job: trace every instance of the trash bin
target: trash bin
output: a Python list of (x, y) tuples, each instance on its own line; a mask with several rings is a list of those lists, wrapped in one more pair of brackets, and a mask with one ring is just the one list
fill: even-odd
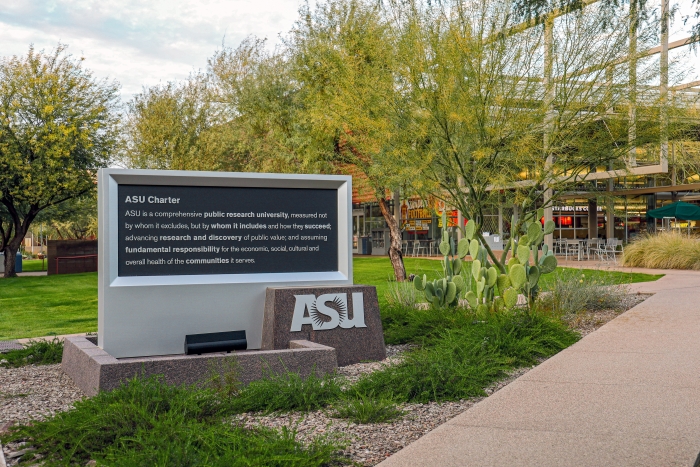
[[(16, 259), (15, 268), (15, 272), (20, 273), (18, 272), (22, 272), (22, 254), (19, 252), (17, 252)], [(5, 262), (4, 264), (5, 257), (4, 252), (0, 252), (0, 273), (4, 273), (5, 271)]]
[(360, 237), (360, 250), (359, 254), (364, 255), (370, 255), (372, 250), (371, 237), (369, 236), (362, 236), (364, 237)]

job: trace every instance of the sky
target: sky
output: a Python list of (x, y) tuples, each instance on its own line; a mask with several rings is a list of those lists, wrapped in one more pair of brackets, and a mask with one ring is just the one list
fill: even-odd
[(144, 87), (185, 79), (191, 72), (205, 69), (207, 59), (223, 45), (235, 47), (249, 34), (268, 39), (270, 48), (279, 42), (279, 34), (290, 30), (297, 18), (302, 0), (0, 0), (0, 56), (25, 55), (31, 43), (36, 49), (50, 51), (60, 42), (68, 45), (68, 52), (77, 57), (85, 57), (84, 66), (94, 72), (95, 77), (118, 80), (122, 87), (122, 98), (128, 99)]
[[(85, 57), (84, 65), (98, 77), (117, 80), (122, 86), (122, 99), (127, 100), (146, 87), (184, 79), (192, 72), (206, 69), (206, 60), (224, 45), (235, 47), (247, 36), (252, 35), (268, 39), (269, 48), (279, 43), (279, 35), (290, 30), (298, 16), (298, 9), (304, 0), (0, 0), (0, 56), (25, 55), (31, 43), (36, 49), (50, 51), (60, 42), (69, 46), (68, 51), (74, 55)], [(671, 41), (687, 36), (687, 29), (679, 19), (672, 27)], [(690, 0), (671, 0), (672, 4), (677, 4), (680, 14), (690, 11)], [(700, 62), (697, 52), (683, 57), (684, 62)]]

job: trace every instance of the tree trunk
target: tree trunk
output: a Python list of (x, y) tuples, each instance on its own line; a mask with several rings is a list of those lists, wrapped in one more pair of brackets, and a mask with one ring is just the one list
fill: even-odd
[(5, 246), (4, 251), (5, 256), (4, 258), (5, 270), (3, 275), (5, 278), (16, 277), (16, 267), (15, 269), (16, 254), (19, 249), (26, 232), (20, 233), (15, 228), (15, 234)]
[(401, 282), (406, 281), (406, 273), (403, 261), (403, 257), (401, 249), (402, 243), (400, 226), (395, 218), (390, 211), (386, 199), (382, 196), (378, 196), (379, 204), (382, 214), (390, 230), (390, 241), (389, 256), (394, 270), (396, 281)]

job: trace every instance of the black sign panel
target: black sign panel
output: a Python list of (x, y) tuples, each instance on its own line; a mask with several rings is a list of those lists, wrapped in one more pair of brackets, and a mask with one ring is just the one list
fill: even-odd
[(325, 272), (338, 270), (338, 222), (337, 189), (322, 189), (121, 185), (118, 192), (119, 239), (118, 276), (148, 276), (262, 273)]

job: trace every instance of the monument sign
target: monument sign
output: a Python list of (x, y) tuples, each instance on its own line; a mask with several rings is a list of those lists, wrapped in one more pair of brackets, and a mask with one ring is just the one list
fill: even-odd
[[(263, 319), (267, 288), (330, 286), (352, 286), (351, 233), (351, 178), (346, 176), (232, 173), (103, 169), (98, 175), (99, 235), (99, 291), (98, 346), (115, 358), (182, 354), (185, 335), (245, 330), (249, 349), (259, 349), (262, 345)], [(350, 297), (357, 312), (348, 311), (348, 295), (340, 293), (317, 300), (309, 294), (297, 296), (296, 311), (290, 310), (290, 332), (307, 324), (310, 330), (365, 326), (361, 315), (362, 299), (351, 292)]]

